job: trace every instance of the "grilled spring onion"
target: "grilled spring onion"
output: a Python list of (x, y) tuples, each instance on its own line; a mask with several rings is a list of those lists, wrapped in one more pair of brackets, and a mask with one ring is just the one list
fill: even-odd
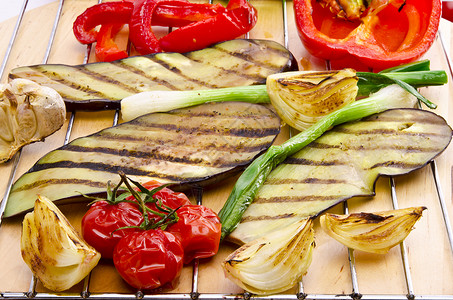
[(219, 213), (219, 215), (222, 225), (222, 238), (232, 232), (240, 221), (244, 212), (253, 200), (257, 192), (271, 171), (289, 156), (297, 152), (320, 136), (333, 126), (358, 119), (393, 108), (413, 107), (417, 100), (408, 92), (396, 85), (391, 85), (379, 91), (368, 98), (353, 102), (342, 108), (331, 113), (306, 130), (299, 133), (280, 145), (273, 145), (263, 154), (256, 159), (245, 170), (238, 179), (224, 206)]
[[(190, 91), (153, 91), (140, 93), (124, 98), (121, 102), (121, 112), (123, 121), (128, 121), (146, 113), (164, 112), (179, 108), (189, 107), (207, 102), (232, 101), (238, 101), (254, 103), (269, 103), (271, 98), (280, 93), (282, 89), (295, 88), (302, 83), (294, 82), (290, 83), (287, 79), (283, 84), (275, 87), (275, 81), (283, 82), (282, 78), (296, 73), (290, 72), (269, 76), (266, 85), (259, 85)], [(347, 85), (350, 94), (349, 99), (355, 99), (355, 92), (359, 96), (367, 96), (390, 84), (397, 84), (415, 96), (430, 108), (437, 107), (418, 92), (415, 88), (426, 86), (441, 85), (447, 83), (447, 76), (445, 71), (429, 71), (429, 61), (424, 61), (405, 65), (398, 68), (385, 70), (379, 73), (361, 72), (356, 72), (358, 90), (356, 92), (352, 84)], [(282, 116), (283, 120), (291, 125), (292, 115), (299, 117), (319, 104), (319, 100), (315, 97), (303, 100), (305, 102), (316, 102), (313, 106), (301, 112), (295, 112), (286, 119)], [(325, 88), (325, 82), (331, 79), (331, 75), (339, 72), (327, 71), (325, 80), (318, 81), (320, 86), (314, 85), (310, 89)], [(298, 76), (304, 81), (314, 73), (309, 71), (300, 71)], [(333, 100), (327, 103), (333, 108), (318, 115), (319, 118), (338, 108)], [(345, 75), (351, 84), (355, 76), (350, 74)], [(342, 85), (333, 85), (338, 89)], [(335, 80), (341, 80), (338, 76)], [(343, 101), (343, 105), (349, 101)], [(297, 100), (302, 98), (298, 96)]]
[[(271, 171), (287, 157), (297, 152), (320, 136), (326, 131), (333, 126), (358, 119), (393, 108), (414, 107), (414, 96), (429, 107), (436, 106), (417, 92), (413, 86), (419, 87), (425, 85), (440, 85), (447, 82), (446, 72), (440, 71), (429, 71), (429, 61), (423, 61), (392, 69), (385, 70), (378, 74), (368, 73), (359, 73), (359, 95), (362, 95), (371, 90), (370, 85), (364, 85), (369, 77), (374, 80), (382, 78), (383, 82), (390, 78), (395, 85), (389, 85), (367, 98), (349, 104), (340, 109), (334, 111), (322, 118), (313, 125), (280, 145), (271, 146), (267, 151), (252, 162), (240, 176), (219, 215), (222, 225), (222, 239), (234, 230), (240, 221), (243, 214), (253, 200), (257, 192), (264, 182)], [(423, 74), (417, 82), (411, 81), (412, 86), (404, 81), (406, 72)], [(427, 80), (426, 74), (433, 72), (433, 78)], [(387, 84), (382, 82), (381, 88)], [(391, 73), (391, 77), (386, 76)]]

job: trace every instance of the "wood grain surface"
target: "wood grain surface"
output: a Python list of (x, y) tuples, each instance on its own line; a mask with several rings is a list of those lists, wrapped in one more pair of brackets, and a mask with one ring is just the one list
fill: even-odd
[[(414, 295), (445, 295), (453, 298), (453, 256), (438, 198), (431, 165), (426, 167), (409, 175), (395, 178), (396, 192), (399, 207), (422, 205), (429, 207), (405, 242)], [(46, 50), (59, 2), (54, 2), (26, 13), (1, 80), (6, 83), (8, 71), (14, 67), (44, 63), (81, 64), (86, 54), (86, 47), (78, 43), (72, 33), (72, 24), (77, 15), (96, 2), (91, 0), (65, 0), (53, 45), (48, 60), (44, 61)], [(308, 294), (347, 295), (353, 292), (347, 249), (324, 233), (315, 222), (316, 242), (312, 264), (303, 280), (303, 291)], [(283, 3), (279, 0), (250, 0), (258, 11), (258, 23), (250, 33), (249, 38), (271, 39), (286, 45), (296, 57), (301, 69), (323, 69), (327, 66), (324, 61), (311, 57), (303, 47), (296, 31), (291, 0)], [(377, 294), (404, 295), (408, 294), (400, 247), (395, 247), (387, 255), (377, 255), (354, 252), (360, 294)], [(29, 290), (31, 273), (21, 258), (19, 245), (22, 216), (2, 220), (0, 231), (0, 293), (11, 292), (23, 293)], [(445, 118), (449, 124), (453, 125), (453, 87), (447, 54), (451, 56), (451, 23), (442, 20), (438, 38), (424, 58), (431, 59), (431, 69), (444, 69), (448, 73), (450, 84), (440, 87), (421, 88), (420, 92), (439, 105), (435, 112)], [(235, 249), (234, 245), (222, 244), (220, 251), (214, 258), (200, 261), (198, 293), (242, 293), (241, 289), (224, 277), (220, 262)], [(135, 293), (117, 274), (111, 262), (102, 260), (92, 272), (90, 286), (90, 293)], [(40, 142), (25, 147), (21, 154), (15, 178), (27, 171), (40, 157), (63, 144), (67, 128), (67, 123), (60, 131)], [(376, 184), (376, 197), (354, 198), (348, 201), (349, 212), (387, 210), (392, 208), (389, 177), (379, 178)], [(77, 112), (70, 139), (90, 134), (112, 125), (114, 111), (97, 112)], [(452, 144), (448, 149), (435, 160), (441, 189), (451, 223), (453, 214), (452, 186), (453, 158)], [(203, 192), (203, 204), (219, 212), (236, 179), (232, 178), (207, 188)], [(185, 266), (178, 283), (172, 289), (166, 288), (161, 292), (178, 293), (190, 293), (192, 286), (192, 266)], [(16, 17), (0, 23), (0, 58), (4, 58), (16, 21)], [(87, 208), (85, 204), (60, 206), (60, 208), (76, 229), (80, 231), (80, 220)], [(13, 167), (12, 162), (0, 165), (0, 194), (4, 196)], [(288, 35), (284, 36), (283, 10), (286, 10)], [(288, 138), (288, 130), (284, 129), (276, 143)], [(69, 290), (74, 293), (80, 293), (83, 282)], [(340, 205), (330, 210), (337, 213), (343, 213), (344, 206)], [(299, 289), (295, 288), (284, 293), (295, 295)], [(38, 283), (37, 292), (48, 292)], [(121, 43), (126, 43), (124, 35)]]

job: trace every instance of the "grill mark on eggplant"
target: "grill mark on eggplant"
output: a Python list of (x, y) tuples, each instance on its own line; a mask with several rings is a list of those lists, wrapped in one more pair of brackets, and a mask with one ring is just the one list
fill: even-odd
[(266, 185), (272, 185), (293, 184), (341, 184), (348, 183), (348, 181), (347, 180), (339, 179), (327, 179), (315, 178), (293, 179), (288, 178), (282, 179), (277, 178), (273, 178), (266, 181)]
[(99, 188), (106, 188), (106, 183), (104, 182), (98, 182), (89, 180), (81, 179), (76, 179), (73, 178), (69, 179), (49, 179), (41, 181), (35, 181), (31, 184), (27, 184), (22, 186), (15, 191), (22, 191), (38, 187), (44, 184), (75, 184), (79, 184), (92, 187)]
[(285, 159), (285, 161), (281, 164), (294, 164), (299, 165), (318, 166), (324, 166), (341, 165), (346, 164), (342, 162), (337, 160), (327, 161), (317, 161), (294, 157), (289, 157)]
[(141, 92), (140, 90), (124, 83), (114, 79), (106, 75), (100, 74), (100, 73), (89, 70), (84, 66), (86, 65), (80, 65), (78, 68), (79, 70), (88, 76), (98, 81), (110, 83), (120, 87), (121, 88), (132, 93), (137, 93)]
[[(354, 151), (389, 150), (424, 153), (437, 152), (438, 148), (434, 147), (428, 148), (430, 147), (405, 146), (401, 146), (397, 145), (391, 146), (384, 146), (376, 145), (373, 147), (366, 147), (362, 145), (354, 147), (348, 145), (347, 148), (349, 150)], [(342, 149), (342, 145), (332, 145), (321, 143), (316, 142), (312, 142), (309, 147), (317, 149)]]
[[(137, 151), (133, 151), (122, 149), (118, 149), (102, 147), (87, 147), (72, 145), (68, 145), (60, 150), (76, 152), (98, 153), (115, 155), (121, 157), (131, 157), (140, 159), (141, 158), (149, 159), (150, 158), (164, 162), (170, 162), (194, 165), (201, 165), (219, 168), (235, 166), (238, 163), (244, 162), (244, 160), (236, 160), (232, 161), (227, 159), (222, 159), (225, 157), (220, 157), (211, 163), (208, 163), (204, 160), (200, 158), (198, 159), (190, 159), (186, 157), (182, 157), (160, 154), (158, 146), (156, 149), (149, 152)], [(242, 147), (241, 149), (242, 153), (247, 154), (262, 150), (265, 145), (261, 144), (253, 147)], [(208, 147), (203, 147), (203, 149), (214, 149), (218, 151), (230, 152), (237, 149), (234, 147), (228, 147), (218, 146), (210, 144)], [(53, 164), (58, 164), (58, 162), (54, 163), (39, 163), (32, 167), (31, 171), (38, 171), (43, 169), (52, 167)], [(247, 158), (247, 155), (243, 156)]]
[(66, 79), (62, 77), (58, 73), (49, 71), (45, 69), (45, 65), (37, 65), (32, 67), (30, 67), (36, 70), (49, 79), (67, 86), (74, 89), (79, 90), (84, 92), (98, 97), (99, 98), (103, 99), (108, 98), (104, 93), (87, 88), (89, 87), (84, 87)]
[[(228, 74), (234, 74), (239, 77), (255, 81), (261, 83), (265, 83), (265, 79), (258, 75), (253, 75), (242, 73), (237, 72), (217, 66), (209, 61), (204, 60), (200, 59), (196, 59), (189, 55), (187, 57), (194, 61), (199, 63), (206, 64), (219, 69)], [(220, 48), (212, 48), (215, 50), (224, 53), (226, 53), (231, 56), (239, 58), (242, 60), (248, 61), (256, 65), (273, 72), (279, 71), (281, 68), (277, 66), (268, 64), (262, 64), (255, 60), (250, 56), (241, 56), (235, 52), (231, 52)], [(269, 52), (272, 48), (268, 48)], [(276, 51), (272, 51), (273, 53), (278, 52)], [(279, 51), (282, 53), (284, 52)]]
[[(158, 57), (154, 56), (155, 57), (150, 57), (148, 58), (152, 60), (159, 64), (163, 67), (177, 75), (183, 78), (187, 81), (188, 81), (204, 86), (208, 88), (216, 88), (219, 86), (215, 85), (214, 85), (209, 82), (202, 81), (198, 80), (186, 75), (179, 68), (170, 65), (164, 61), (159, 59)], [(228, 73), (232, 73), (232, 71), (228, 69)]]
[[(411, 132), (399, 130), (387, 129), (381, 128), (377, 129), (365, 130), (352, 130), (348, 128), (342, 127), (336, 127), (331, 130), (331, 131), (341, 133), (353, 135), (378, 135), (383, 134), (399, 136), (405, 136), (403, 135), (410, 136), (433, 137), (444, 137), (445, 135), (433, 132)], [(412, 125), (406, 124), (407, 128), (411, 126)]]
[[(61, 161), (54, 163), (38, 164), (34, 166), (29, 172), (34, 172), (56, 168), (81, 169), (87, 169), (95, 171), (100, 171), (110, 173), (116, 175), (121, 171), (125, 173), (129, 176), (147, 176), (160, 178), (165, 179), (172, 181), (184, 181), (187, 177), (182, 177), (169, 174), (165, 174), (147, 170), (142, 170), (135, 168), (129, 167), (126, 165), (116, 165), (100, 163), (85, 162), (81, 163), (75, 163), (71, 161)], [(203, 177), (190, 177), (190, 179), (195, 181), (203, 179)]]
[(299, 202), (316, 201), (327, 201), (336, 200), (338, 199), (338, 195), (323, 196), (317, 195), (308, 195), (304, 196), (286, 196), (280, 197), (280, 196), (265, 198), (261, 198), (259, 197), (255, 199), (253, 203), (257, 204), (272, 203), (295, 203)]
[[(170, 124), (153, 124), (152, 128), (162, 129), (168, 131), (180, 132), (182, 133), (191, 134), (195, 132), (198, 134), (211, 135), (219, 135), (220, 132), (224, 136), (250, 137), (265, 137), (274, 135), (280, 132), (274, 128), (250, 129), (252, 128), (232, 128), (224, 129), (216, 127), (211, 129), (204, 129), (192, 127), (185, 127), (180, 125)], [(133, 120), (134, 124), (144, 124), (139, 120)], [(129, 137), (124, 137), (126, 138), (134, 139), (130, 135)]]
[(242, 223), (253, 221), (272, 220), (284, 219), (293, 217), (295, 215), (292, 213), (287, 213), (289, 214), (275, 215), (276, 216), (263, 215), (255, 217), (249, 216), (243, 217), (241, 220)]
[[(112, 62), (111, 63), (128, 71), (138, 75), (147, 79), (159, 85), (165, 86), (171, 90), (179, 90), (174, 85), (167, 81), (163, 80), (162, 80), (157, 76), (150, 76), (142, 70), (135, 67), (126, 63), (125, 61), (121, 60)], [(155, 61), (149, 56), (144, 56), (143, 58), (151, 61)]]

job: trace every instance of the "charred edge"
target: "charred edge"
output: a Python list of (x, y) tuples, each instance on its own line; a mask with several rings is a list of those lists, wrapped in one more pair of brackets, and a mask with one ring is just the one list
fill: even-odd
[(306, 196), (298, 196), (290, 197), (292, 196), (278, 197), (262, 198), (258, 197), (254, 202), (255, 204), (258, 203), (264, 204), (265, 203), (295, 203), (299, 202), (318, 201), (326, 201), (337, 200), (342, 197), (336, 195), (326, 196), (312, 195), (308, 195)]
[[(282, 57), (286, 57), (290, 62), (292, 59), (292, 54), (290, 54), (288, 50), (284, 49), (279, 49), (271, 47), (271, 45), (266, 45), (266, 43), (261, 42), (258, 40), (249, 40), (247, 41), (255, 46), (251, 47), (249, 51), (244, 51), (243, 52), (244, 48), (238, 49), (238, 52), (232, 52), (222, 48), (222, 43), (213, 46), (213, 48), (220, 51), (228, 54), (235, 57), (251, 62), (255, 65), (262, 67), (266, 69), (269, 69), (274, 72), (279, 71), (283, 68), (278, 65), (272, 64), (272, 60), (268, 60), (267, 62), (263, 62), (255, 60), (254, 54), (259, 51), (263, 51), (262, 47), (264, 46), (266, 51), (267, 51)], [(289, 68), (293, 68), (290, 65)]]
[(344, 184), (349, 182), (347, 180), (335, 179), (326, 179), (314, 178), (294, 179), (284, 178), (286, 179), (271, 178), (273, 179), (267, 179), (265, 184), (267, 185), (271, 185), (292, 184)]
[(295, 216), (295, 214), (293, 213), (290, 213), (286, 214), (271, 216), (267, 215), (255, 216), (248, 216), (244, 217), (241, 219), (241, 223), (254, 221), (271, 220), (275, 220), (291, 218)]
[[(50, 79), (61, 84), (73, 89), (81, 91), (89, 94), (101, 99), (110, 99), (106, 95), (98, 91), (93, 90), (82, 86), (72, 82), (60, 76), (57, 72), (51, 71), (49, 71), (45, 69), (45, 65), (38, 65), (34, 67), (34, 69)], [(64, 98), (67, 98), (72, 99), (74, 98), (70, 95), (64, 94), (60, 95)], [(71, 67), (69, 68), (73, 68), (75, 67)]]
[(388, 167), (402, 169), (407, 169), (411, 170), (413, 169), (417, 169), (421, 167), (427, 163), (425, 162), (421, 163), (410, 164), (412, 163), (406, 163), (398, 161), (388, 161), (384, 162), (378, 163), (368, 168), (367, 170), (370, 170), (375, 168), (384, 167)]
[(101, 74), (87, 69), (86, 66), (78, 66), (79, 70), (85, 74), (89, 76), (95, 80), (100, 81), (104, 83), (107, 83), (112, 84), (132, 93), (138, 93), (141, 91), (138, 89), (130, 86), (124, 83), (106, 75)]
[(35, 188), (43, 185), (58, 184), (76, 184), (88, 186), (98, 188), (106, 188), (106, 183), (104, 182), (98, 182), (87, 180), (78, 179), (74, 179), (70, 178), (72, 179), (49, 179), (45, 180), (35, 181), (31, 184), (29, 184), (23, 185), (13, 191), (14, 192), (18, 192)]
[[(28, 173), (36, 172), (38, 171), (55, 168), (78, 169), (86, 169), (96, 171), (100, 171), (106, 173), (110, 173), (116, 175), (121, 171), (127, 175), (142, 176), (154, 177), (176, 182), (182, 182), (188, 178), (184, 177), (181, 177), (144, 170), (139, 169), (126, 166), (119, 165), (115, 165), (100, 163), (85, 162), (81, 163), (77, 163), (70, 161), (61, 161), (61, 162), (42, 164), (38, 164), (34, 166), (30, 169)], [(202, 180), (205, 177), (190, 177), (191, 181)], [(47, 183), (53, 179), (44, 182)]]
[[(364, 122), (388, 122), (409, 123), (407, 122), (422, 124), (440, 125), (445, 126), (445, 120), (431, 112), (427, 111), (423, 111), (416, 109), (412, 109), (406, 108), (406, 109), (394, 109), (390, 110), (385, 113), (377, 114), (373, 115), (362, 120)], [(402, 110), (406, 112), (405, 114), (401, 114)], [(401, 117), (405, 115), (407, 117)]]
[(211, 129), (207, 128), (203, 129), (192, 127), (185, 127), (181, 125), (169, 124), (153, 124), (147, 125), (145, 120), (138, 118), (129, 123), (135, 125), (140, 125), (149, 129), (154, 127), (168, 131), (189, 134), (220, 135), (227, 136), (250, 137), (255, 137), (255, 138), (271, 136), (275, 135), (279, 133), (279, 128), (276, 127), (272, 128), (258, 128), (254, 129), (250, 128), (221, 128), (214, 126)]
[[(351, 214), (344, 219), (347, 221), (351, 221), (351, 220), (356, 223), (360, 222), (365, 221), (368, 223), (379, 223), (384, 221), (389, 218), (393, 217), (393, 215), (385, 216), (383, 216), (371, 213), (361, 212), (362, 213), (357, 213)], [(335, 215), (332, 217), (339, 219)]]
[(164, 68), (179, 76), (183, 78), (187, 81), (192, 82), (201, 86), (203, 86), (209, 88), (216, 88), (219, 86), (215, 85), (212, 85), (211, 83), (203, 81), (198, 80), (183, 73), (183, 71), (176, 66), (172, 66), (161, 60), (158, 57), (154, 56), (150, 56), (149, 59), (160, 65)]
[[(159, 77), (155, 76), (150, 76), (142, 70), (137, 68), (123, 60), (118, 60), (120, 61), (111, 62), (114, 64), (130, 72), (138, 75), (145, 78), (150, 81), (158, 85), (164, 86), (170, 89), (171, 90), (179, 90), (177, 87), (170, 83), (170, 82), (159, 79)], [(152, 59), (153, 55), (149, 55), (147, 56), (143, 56), (140, 58), (144, 59), (148, 59), (160, 65), (161, 64), (156, 62)], [(128, 62), (130, 59), (134, 59), (129, 57)]]

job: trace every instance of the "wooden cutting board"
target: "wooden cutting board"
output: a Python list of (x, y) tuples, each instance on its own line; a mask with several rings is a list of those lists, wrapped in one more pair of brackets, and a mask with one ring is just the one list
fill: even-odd
[[(409, 175), (395, 179), (399, 207), (422, 205), (429, 207), (406, 240), (405, 245), (414, 295), (444, 295), (453, 298), (453, 256), (438, 198), (432, 168), (428, 166)], [(316, 222), (316, 245), (312, 264), (303, 280), (303, 292), (309, 294), (334, 295), (347, 295), (353, 292), (347, 249), (321, 231)], [(325, 69), (325, 62), (310, 56), (300, 42), (294, 22), (292, 2), (276, 0), (251, 0), (252, 4), (257, 8), (259, 17), (257, 25), (250, 33), (249, 38), (271, 39), (286, 45), (296, 57), (301, 69)], [(364, 295), (385, 294), (404, 296), (408, 294), (400, 248), (395, 246), (387, 255), (375, 255), (356, 252), (354, 256), (359, 292)], [(59, 1), (26, 12), (1, 81), (6, 83), (8, 71), (14, 67), (43, 63), (55, 16), (58, 11)], [(19, 245), (22, 216), (3, 220), (0, 232), (0, 297), (28, 292), (30, 285), (31, 273), (21, 258)], [(86, 47), (78, 43), (72, 33), (72, 21), (88, 7), (98, 2), (90, 0), (65, 0), (54, 41), (47, 63), (81, 64), (87, 51)], [(453, 87), (447, 56), (451, 56), (451, 42), (452, 24), (442, 20), (439, 34), (434, 44), (424, 58), (431, 59), (431, 69), (444, 69), (448, 73), (450, 84), (440, 87), (421, 88), (421, 92), (438, 105), (436, 113), (444, 117), (449, 124), (453, 124)], [(220, 251), (213, 259), (199, 261), (198, 293), (220, 294), (242, 293), (241, 289), (224, 277), (220, 262), (235, 249), (234, 245), (222, 244)], [(90, 293), (134, 293), (135, 291), (125, 284), (116, 272), (111, 262), (102, 260), (92, 273), (90, 284)], [(44, 141), (27, 146), (22, 151), (15, 178), (27, 171), (41, 156), (63, 144), (67, 129), (67, 123), (62, 129)], [(376, 185), (376, 196), (371, 198), (351, 199), (348, 203), (350, 212), (386, 210), (392, 209), (389, 178), (380, 178)], [(70, 139), (90, 134), (112, 125), (114, 111), (98, 112), (77, 112)], [(449, 222), (453, 221), (452, 177), (453, 153), (451, 145), (436, 161), (439, 183), (449, 216)], [(204, 189), (203, 204), (219, 211), (234, 185), (235, 177)], [(192, 290), (192, 266), (185, 266), (178, 283), (172, 289), (166, 288), (160, 292), (189, 294)], [(4, 58), (16, 21), (16, 17), (0, 23), (0, 58)], [(80, 230), (80, 220), (87, 208), (85, 204), (60, 206), (62, 210), (76, 229)], [(0, 195), (4, 195), (14, 163), (0, 164)], [(277, 142), (277, 144), (288, 137), (288, 130), (284, 129)], [(82, 283), (69, 290), (78, 294), (84, 288)], [(295, 288), (283, 294), (294, 298), (299, 289)], [(284, 8), (287, 16), (287, 35), (284, 34)], [(339, 205), (331, 210), (337, 213), (343, 213), (343, 206)], [(38, 283), (37, 292), (48, 292)]]

